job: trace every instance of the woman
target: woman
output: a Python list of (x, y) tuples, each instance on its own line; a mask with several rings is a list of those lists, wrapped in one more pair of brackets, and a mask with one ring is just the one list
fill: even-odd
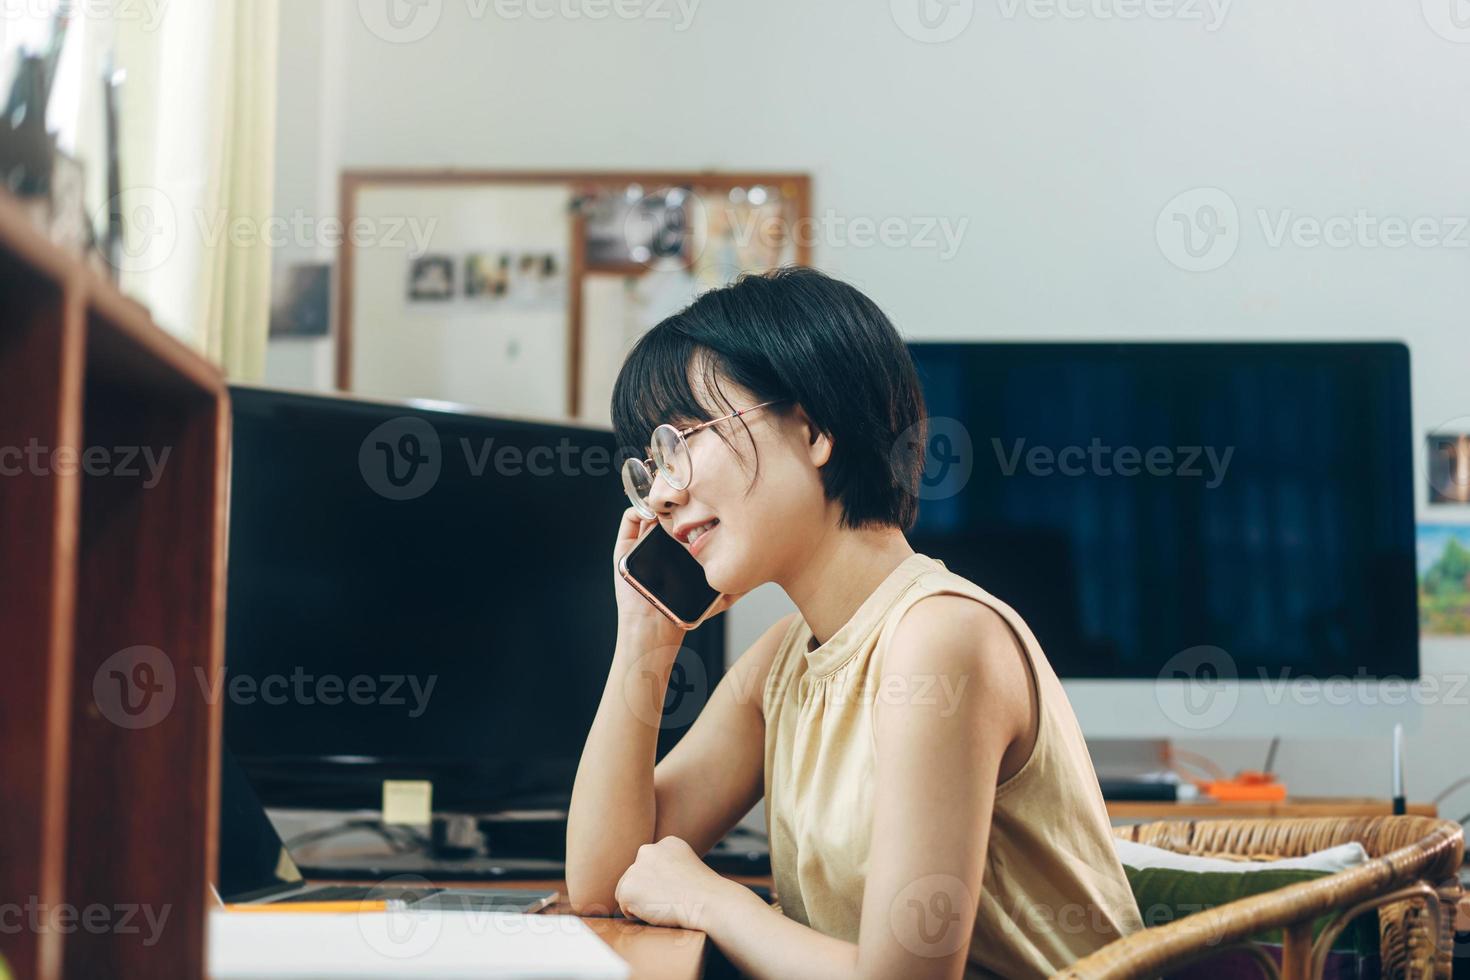
[[(655, 520), (688, 547), (722, 597), (717, 612), (760, 584), (776, 581), (800, 610), (772, 625), (731, 667), (691, 730), (655, 767), (658, 712), (682, 634), (614, 573), (620, 627), (610, 674), (576, 777), (569, 819), (567, 877), (572, 905), (588, 913), (616, 910), (651, 923), (702, 929), (745, 974), (771, 978), (1045, 976), (1141, 925), (1113, 846), (1096, 778), (1064, 692), (1025, 622), (996, 598), (910, 547), (903, 534), (916, 517), (924, 405), (911, 358), (887, 317), (861, 292), (810, 269), (786, 269), (708, 293), (643, 336), (622, 368), (613, 396), (613, 420), (622, 445), (657, 445), (655, 474), (633, 486), (614, 549), (614, 566)], [(709, 870), (699, 858), (764, 796), (779, 911)], [(683, 438), (655, 428), (701, 428)]]

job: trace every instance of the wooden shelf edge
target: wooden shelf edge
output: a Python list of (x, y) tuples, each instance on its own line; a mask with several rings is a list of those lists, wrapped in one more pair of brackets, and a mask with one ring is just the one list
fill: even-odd
[(130, 343), (155, 357), (202, 393), (219, 396), (226, 391), (226, 381), (223, 372), (196, 350), (157, 324), (144, 306), (99, 279), (88, 291), (89, 312), (108, 328), (114, 330)]
[(117, 330), (130, 342), (160, 359), (194, 387), (211, 394), (225, 391), (224, 374), (196, 350), (155, 323), (146, 308), (123, 293), (83, 260), (68, 253), (48, 240), (29, 218), (23, 205), (11, 194), (0, 190), (0, 249), (8, 251), (65, 292), (78, 291), (83, 295), (88, 313), (95, 313), (103, 323)]

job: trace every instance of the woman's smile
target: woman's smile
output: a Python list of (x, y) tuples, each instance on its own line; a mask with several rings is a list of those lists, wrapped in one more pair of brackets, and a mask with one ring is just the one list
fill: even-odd
[(705, 543), (708, 537), (717, 527), (719, 523), (719, 518), (713, 518), (708, 521), (691, 528), (681, 534), (688, 546), (692, 556), (697, 557), (701, 550), (705, 547)]

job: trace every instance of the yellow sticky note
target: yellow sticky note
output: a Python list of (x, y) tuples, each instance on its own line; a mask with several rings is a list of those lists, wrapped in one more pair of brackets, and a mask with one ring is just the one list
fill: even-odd
[(406, 780), (384, 780), (383, 785), (383, 821), (388, 824), (429, 825), (432, 821), (432, 783), (428, 781)]

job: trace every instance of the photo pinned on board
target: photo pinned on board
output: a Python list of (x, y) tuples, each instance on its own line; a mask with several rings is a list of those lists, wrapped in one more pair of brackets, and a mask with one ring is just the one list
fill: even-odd
[(408, 283), (408, 298), (411, 303), (440, 303), (452, 301), (455, 296), (455, 262), (451, 256), (429, 254), (412, 259)]

